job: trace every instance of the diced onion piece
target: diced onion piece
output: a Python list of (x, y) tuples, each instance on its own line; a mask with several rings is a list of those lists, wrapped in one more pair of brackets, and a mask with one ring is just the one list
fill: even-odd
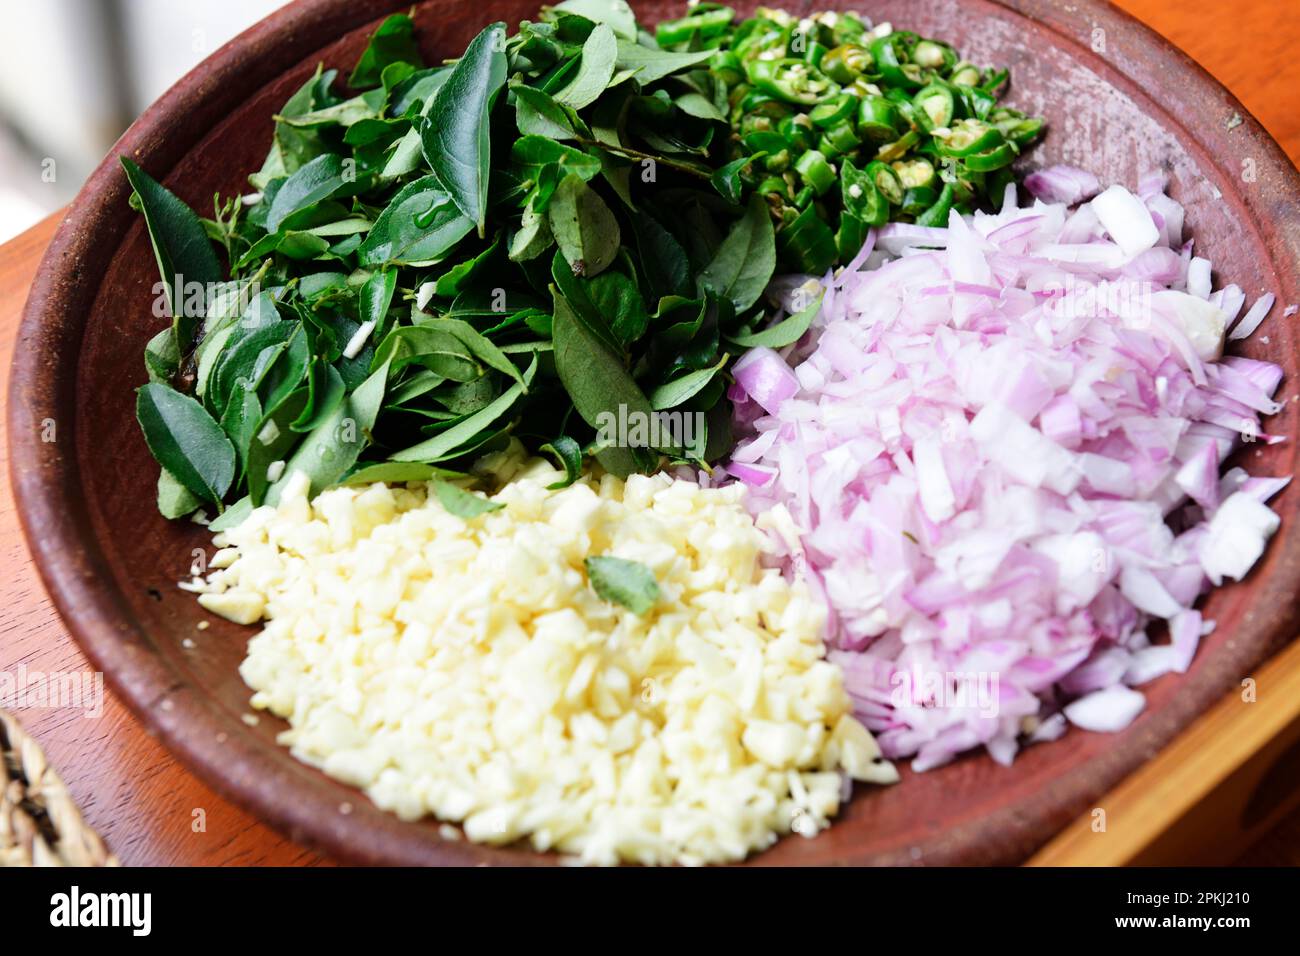
[(1160, 240), (1160, 233), (1146, 205), (1121, 185), (1116, 184), (1110, 187), (1091, 200), (1091, 204), (1105, 230), (1125, 254), (1131, 257), (1154, 246)]
[(1209, 522), (1208, 532), (1199, 550), (1201, 564), (1210, 580), (1217, 585), (1225, 578), (1240, 580), (1245, 577), (1261, 556), (1268, 540), (1281, 524), (1278, 515), (1248, 492), (1240, 491), (1228, 497), (1217, 510)]
[(1141, 693), (1124, 686), (1116, 686), (1091, 693), (1065, 706), (1062, 710), (1069, 722), (1083, 729), (1098, 732), (1117, 732), (1129, 726), (1145, 707), (1145, 697)]

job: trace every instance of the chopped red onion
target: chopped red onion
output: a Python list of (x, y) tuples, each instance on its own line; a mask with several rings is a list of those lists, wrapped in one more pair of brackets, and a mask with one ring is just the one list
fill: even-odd
[(1272, 293), (1266, 293), (1257, 300), (1243, 317), (1233, 328), (1228, 337), (1232, 340), (1244, 339), (1254, 333), (1274, 305), (1275, 297)]
[[(1193, 606), (1214, 581), (1240, 578), (1257, 562), (1278, 521), (1266, 503), (1289, 479), (1219, 473), (1223, 459), (1279, 405), (1272, 397), (1283, 377), (1279, 365), (1233, 355), (1218, 362), (1226, 327), (1245, 299), (1234, 285), (1210, 292), (1211, 265), (1181, 240), (1181, 208), (1161, 192), (1157, 176), (1133, 194), (1114, 186), (1073, 212), (1064, 201), (951, 218), (946, 229), (897, 224), (880, 229), (853, 267), (821, 282), (828, 293), (808, 335), (783, 353), (753, 349), (736, 364), (736, 427), (742, 438), (727, 471), (750, 486), (749, 496), (789, 574), (804, 574), (830, 607), (830, 641), (856, 711), (889, 757), (912, 757), (915, 770), (937, 766), (980, 745), (1000, 762), (1010, 762), (1019, 745), (1063, 734), (1065, 724), (1116, 732), (1140, 714), (1145, 698), (1129, 686), (1189, 668), (1200, 640), (1212, 627)], [(1265, 295), (1237, 326), (1249, 334), (1272, 305)], [(1168, 621), (1169, 643), (1151, 644), (1145, 627), (1157, 617)]]
[(1075, 205), (1100, 193), (1100, 184), (1096, 176), (1086, 171), (1065, 165), (1057, 165), (1030, 173), (1024, 180), (1024, 186), (1031, 195), (1038, 199), (1048, 202)]
[(781, 404), (796, 393), (800, 387), (795, 374), (780, 356), (770, 348), (760, 347), (749, 350), (732, 369), (736, 384), (744, 394), (770, 413), (777, 412)]

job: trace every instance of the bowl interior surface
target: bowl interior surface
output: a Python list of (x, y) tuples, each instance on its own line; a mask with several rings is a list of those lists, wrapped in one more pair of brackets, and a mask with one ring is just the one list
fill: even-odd
[[(286, 724), (263, 713), (254, 727), (244, 723), (250, 693), (237, 672), (252, 630), (213, 617), (177, 587), (199, 552), (211, 554), (210, 535), (198, 525), (162, 520), (154, 505), (155, 466), (134, 423), (134, 390), (145, 382), (141, 350), (163, 323), (151, 313), (157, 271), (141, 219), (126, 206), (128, 193), (115, 156), (126, 152), (202, 213), (214, 196), (248, 192), (245, 175), (259, 168), (269, 145), (272, 115), (322, 62), (346, 75), (380, 17), (411, 5), (405, 0), (302, 0), (219, 51), (136, 123), (82, 193), (41, 268), (20, 340), (11, 407), (15, 480), (27, 533), (48, 586), (74, 635), (138, 715), (203, 777), (291, 834), (356, 862), (552, 864), (556, 858), (518, 848), (487, 848), (441, 839), (436, 821), (404, 823), (372, 806), (361, 794), (296, 761), (274, 738)], [(1048, 118), (1049, 134), (1026, 160), (1031, 167), (1066, 161), (1131, 187), (1144, 170), (1165, 169), (1173, 196), (1185, 205), (1196, 251), (1216, 263), (1215, 285), (1236, 281), (1251, 298), (1272, 290), (1281, 305), (1242, 353), (1283, 362), (1288, 374), (1281, 395), (1295, 392), (1296, 350), (1290, 324), (1278, 318), (1283, 304), (1297, 300), (1298, 196), (1295, 172), (1269, 138), (1225, 91), (1164, 42), (1103, 3), (1027, 0), (1010, 6), (986, 0), (906, 1), (794, 4), (792, 8), (858, 8), (874, 19), (955, 42), (970, 59), (1011, 68), (1010, 103)], [(1275, 501), (1285, 529), (1247, 582), (1215, 591), (1204, 613), (1219, 622), (1188, 672), (1147, 684), (1148, 709), (1118, 736), (1071, 731), (1059, 741), (1024, 749), (1009, 770), (979, 754), (881, 790), (859, 787), (838, 822), (815, 840), (784, 839), (756, 863), (1009, 863), (1021, 860), (1160, 746), (1290, 635), (1300, 556), (1289, 532), (1297, 499), (1290, 489)], [(419, 37), (429, 61), (457, 54), (486, 22), (535, 17), (533, 2), (417, 2)], [(1295, 443), (1247, 445), (1242, 461), (1261, 475), (1293, 472)], [(679, 3), (634, 3), (643, 23), (681, 14)], [(1294, 438), (1297, 411), (1291, 402), (1265, 428)], [(43, 444), (36, 435), (46, 417), (59, 423), (59, 441)], [(1254, 179), (1243, 179), (1243, 159), (1254, 160)]]

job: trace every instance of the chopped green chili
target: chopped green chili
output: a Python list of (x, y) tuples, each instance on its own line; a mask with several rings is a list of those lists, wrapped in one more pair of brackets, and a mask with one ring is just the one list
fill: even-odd
[(730, 15), (730, 9), (706, 2), (655, 32), (660, 45), (682, 56), (707, 54), (708, 73), (698, 70), (685, 85), (720, 107), (731, 125), (722, 162), (733, 163), (763, 153), (729, 181), (740, 188), (723, 194), (732, 203), (757, 191), (775, 224), (779, 268), (815, 271), (848, 254), (870, 226), (890, 221), (945, 221), (952, 208), (964, 213), (1001, 202), (1010, 163), (1042, 134), (1042, 120), (998, 103), (1007, 82), (1006, 70), (981, 68), (940, 39), (869, 24), (853, 13), (813, 13), (797, 16), (761, 5), (749, 19)]

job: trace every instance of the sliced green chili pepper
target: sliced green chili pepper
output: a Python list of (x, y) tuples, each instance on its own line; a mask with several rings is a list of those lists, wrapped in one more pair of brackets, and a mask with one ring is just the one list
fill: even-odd
[(801, 155), (795, 164), (795, 168), (807, 184), (813, 188), (817, 195), (822, 195), (834, 184), (836, 175), (834, 169), (827, 161), (826, 157), (819, 150), (809, 150)]
[[(712, 80), (725, 92), (735, 145), (727, 155), (732, 161), (753, 155), (738, 181), (745, 192), (759, 191), (775, 222), (781, 268), (815, 271), (856, 251), (869, 228), (894, 220), (944, 225), (952, 210), (965, 213), (1000, 202), (1015, 156), (1042, 133), (1042, 121), (997, 103), (1007, 75), (966, 62), (949, 44), (902, 30), (877, 36), (852, 14), (814, 14), (800, 21), (778, 10), (760, 7), (755, 16), (729, 24), (712, 38), (702, 24), (672, 23), (678, 50), (719, 49), (710, 62)], [(700, 18), (715, 5), (704, 2), (690, 16)], [(641, 93), (670, 101), (670, 94)]]
[(857, 217), (846, 210), (841, 215), (839, 227), (835, 234), (835, 240), (839, 258), (843, 262), (850, 261), (862, 247), (865, 241), (868, 226)]
[(940, 153), (946, 156), (963, 157), (995, 148), (1005, 141), (1000, 130), (980, 120), (965, 119), (956, 121), (946, 136), (936, 137)]
[(945, 86), (937, 84), (930, 84), (918, 91), (912, 100), (917, 118), (927, 130), (937, 127), (946, 127), (953, 121), (955, 114), (955, 101), (952, 91)]
[(895, 140), (902, 131), (902, 120), (896, 105), (883, 96), (871, 96), (863, 99), (859, 111), (859, 130), (867, 141), (877, 143)]
[(787, 102), (810, 106), (838, 92), (838, 86), (815, 67), (796, 59), (786, 58), (775, 60), (753, 60), (746, 65), (748, 79), (755, 89)]
[(996, 98), (975, 87), (968, 88), (964, 87), (959, 90), (963, 110), (967, 118), (988, 119), (992, 110), (996, 104)]
[(746, 78), (744, 68), (738, 56), (732, 50), (720, 50), (710, 59), (708, 64), (710, 72), (728, 86), (732, 86), (741, 82)]
[(997, 91), (1009, 78), (1009, 72), (1005, 69), (1001, 69), (992, 74), (980, 87), (982, 91), (991, 96), (996, 95)]
[(740, 107), (744, 113), (762, 115), (776, 120), (792, 114), (793, 110), (790, 104), (777, 97), (757, 88), (751, 88), (741, 102)]
[(978, 67), (966, 61), (961, 61), (953, 66), (952, 71), (949, 77), (949, 82), (956, 86), (969, 87), (976, 87), (980, 84), (981, 73)]
[(786, 201), (791, 199), (787, 183), (782, 177), (776, 176), (768, 176), (760, 182), (756, 191), (763, 195), (775, 195)]
[(881, 161), (872, 161), (866, 168), (867, 175), (886, 199), (893, 205), (898, 205), (902, 203), (905, 190), (904, 186), (898, 174), (892, 167)]
[(870, 72), (874, 64), (871, 54), (864, 48), (855, 44), (844, 44), (831, 49), (821, 61), (820, 68), (833, 80), (842, 85), (847, 85), (853, 82), (859, 77)]
[(1013, 142), (1005, 142), (989, 150), (963, 157), (963, 165), (970, 171), (979, 173), (997, 170), (1012, 163), (1018, 155), (1019, 151)]
[(730, 7), (715, 6), (709, 10), (695, 11), (679, 19), (660, 23), (656, 29), (656, 39), (661, 47), (669, 47), (688, 43), (698, 36), (700, 40), (709, 40), (721, 35), (734, 19), (734, 12)]
[(764, 152), (773, 154), (786, 148), (789, 140), (779, 132), (772, 130), (760, 130), (745, 134), (741, 137), (741, 141), (748, 152)]
[(881, 147), (877, 152), (876, 158), (881, 161), (889, 162), (900, 158), (919, 143), (920, 137), (915, 129), (905, 134), (897, 140)]
[(925, 39), (919, 42), (912, 51), (911, 56), (912, 61), (923, 68), (938, 71), (946, 71), (957, 63), (957, 54), (950, 46), (933, 40)]
[(941, 194), (941, 188), (936, 184), (907, 188), (904, 193), (903, 200), (900, 206), (900, 212), (907, 216), (916, 216), (922, 213), (936, 202)]
[(780, 173), (788, 169), (792, 161), (791, 151), (787, 149), (782, 149), (766, 156), (763, 161), (765, 171), (776, 173)]
[(780, 230), (776, 236), (781, 257), (800, 271), (816, 275), (825, 272), (835, 260), (838, 252), (834, 234), (830, 228), (817, 214), (815, 205), (810, 204), (791, 222)]
[(869, 47), (869, 51), (883, 80), (889, 85), (911, 90), (919, 88), (922, 84), (922, 70), (917, 64), (909, 62), (905, 36), (897, 32), (874, 40)]
[(823, 102), (814, 107), (807, 115), (811, 122), (816, 126), (825, 128), (833, 126), (852, 117), (858, 108), (858, 99), (847, 93), (841, 93)]
[(934, 166), (924, 158), (907, 161), (896, 161), (891, 165), (903, 186), (909, 189), (934, 185), (937, 178)]
[(812, 66), (819, 67), (829, 51), (825, 45), (815, 40), (813, 40), (808, 43), (806, 52), (803, 57), (804, 61)]
[(867, 225), (883, 225), (889, 218), (889, 202), (876, 185), (868, 171), (863, 171), (847, 159), (842, 162), (841, 169), (842, 199), (845, 212), (859, 219)]
[(837, 43), (844, 44), (860, 40), (867, 31), (867, 25), (856, 15), (850, 12), (836, 14), (832, 27), (832, 37)]
[(952, 209), (954, 197), (954, 189), (951, 183), (945, 183), (939, 197), (932, 205), (917, 216), (917, 224), (922, 226), (941, 227), (947, 224), (950, 210)]
[(791, 146), (797, 154), (807, 149), (815, 148), (817, 137), (807, 114), (800, 113), (782, 120), (777, 128), (779, 132)]
[(1031, 118), (1019, 118), (1002, 120), (997, 122), (997, 126), (1008, 140), (1020, 147), (1026, 146), (1033, 142), (1039, 135), (1044, 124), (1042, 118), (1035, 117)]
[(835, 153), (840, 154), (852, 151), (861, 143), (861, 138), (850, 122), (841, 122), (826, 131), (822, 138), (821, 143), (831, 146)]

